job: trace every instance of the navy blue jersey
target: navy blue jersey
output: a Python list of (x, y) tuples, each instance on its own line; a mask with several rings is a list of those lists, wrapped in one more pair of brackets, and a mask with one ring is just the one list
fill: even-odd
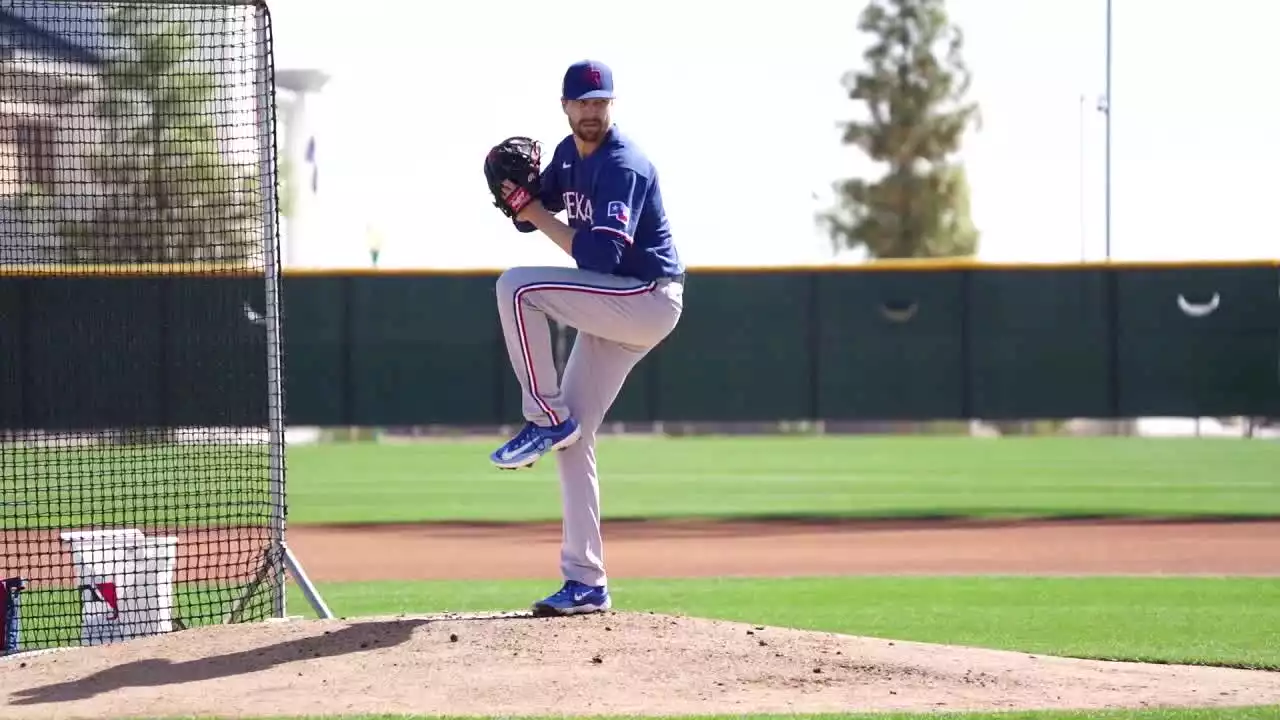
[[(685, 269), (673, 244), (669, 223), (662, 201), (656, 169), (640, 150), (619, 132), (615, 124), (608, 130), (598, 148), (586, 158), (579, 158), (572, 134), (558, 144), (541, 176), (542, 190), (539, 198), (546, 209), (553, 214), (566, 212), (568, 225), (576, 231), (572, 244), (572, 255), (579, 268), (649, 281), (681, 274)], [(516, 221), (516, 228), (523, 233), (537, 229), (531, 223)]]

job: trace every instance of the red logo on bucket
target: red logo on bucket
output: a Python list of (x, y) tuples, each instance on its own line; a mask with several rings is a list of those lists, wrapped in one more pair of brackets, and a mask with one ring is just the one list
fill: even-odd
[(104, 582), (95, 584), (85, 585), (82, 589), (88, 591), (92, 599), (107, 604), (112, 611), (108, 618), (113, 620), (118, 618), (119, 614), (119, 608), (117, 590), (114, 582)]

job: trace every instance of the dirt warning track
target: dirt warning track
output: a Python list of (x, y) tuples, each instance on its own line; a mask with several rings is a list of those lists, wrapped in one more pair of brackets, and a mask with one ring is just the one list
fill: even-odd
[[(1280, 521), (1201, 522), (1067, 521), (919, 521), (809, 522), (605, 521), (606, 562), (614, 578), (871, 574), (1215, 574), (1280, 576)], [(315, 581), (542, 578), (558, 576), (559, 524), (426, 524), (357, 526), (293, 526), (288, 539)]]

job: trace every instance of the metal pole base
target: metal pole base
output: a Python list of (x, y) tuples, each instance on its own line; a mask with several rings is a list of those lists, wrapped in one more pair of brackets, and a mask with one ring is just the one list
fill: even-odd
[(332, 619), (334, 616), (309, 578), (301, 564), (287, 543), (281, 542), (281, 546), (284, 552), (284, 562), (289, 573), (298, 584), (306, 598), (318, 617), (322, 619)]

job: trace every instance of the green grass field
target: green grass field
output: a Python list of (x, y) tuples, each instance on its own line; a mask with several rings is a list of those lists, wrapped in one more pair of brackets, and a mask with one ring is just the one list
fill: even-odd
[[(767, 437), (662, 439), (605, 437), (599, 443), (600, 472), (610, 518), (774, 516), (895, 516), (1280, 515), (1280, 442), (1201, 439), (1041, 438), (986, 440), (946, 437), (929, 438)], [(496, 440), (395, 445), (363, 444), (295, 447), (288, 452), (291, 524), (453, 520), (493, 521), (558, 520), (559, 498), (554, 463), (545, 462), (526, 472), (497, 472), (488, 465), (486, 456)]]
[[(603, 437), (600, 442), (600, 470), (610, 518), (821, 516), (873, 517), (942, 516), (1280, 516), (1280, 442), (1221, 439), (1029, 438), (982, 440), (957, 437), (777, 437), (699, 438)], [(289, 518), (291, 524), (441, 521), (496, 521), (553, 520), (560, 516), (554, 463), (545, 462), (531, 470), (511, 473), (493, 470), (486, 457), (500, 439), (405, 444), (364, 443), (293, 446), (287, 451)], [(269, 499), (265, 482), (254, 479), (267, 463), (264, 447), (181, 447), (24, 450), (0, 447), (0, 487), (16, 489), (6, 502), (33, 507), (25, 521), (56, 527), (118, 522), (131, 508), (146, 507), (148, 519), (205, 524), (265, 523)]]
[[(1280, 516), (1280, 444), (1270, 441), (1040, 438), (989, 440), (941, 437), (855, 438), (774, 437), (665, 439), (608, 437), (601, 440), (600, 465), (609, 518), (823, 516), (876, 517), (1003, 516)], [(616, 607), (825, 631), (1103, 659), (1224, 665), (1280, 671), (1280, 578), (1194, 578), (850, 577), (826, 578), (679, 580), (616, 580)], [(559, 519), (559, 495), (553, 462), (525, 472), (501, 473), (489, 467), (485, 456), (500, 439), (394, 445), (364, 444), (296, 446), (288, 450), (290, 524), (431, 521), (518, 521)], [(346, 617), (424, 612), (517, 609), (550, 590), (546, 582), (496, 580), (489, 582), (402, 582), (321, 584), (320, 588), (335, 613)], [(1223, 710), (962, 714), (964, 720), (1278, 720), (1280, 706)], [(95, 451), (101, 479), (94, 487), (106, 504), (129, 501), (112, 495), (110, 476), (124, 461), (141, 459), (172, 477), (213, 477), (207, 456), (193, 450)], [(310, 610), (295, 589), (289, 599), (291, 612), (306, 616)], [(883, 720), (925, 717), (917, 715), (849, 716)], [(164, 496), (167, 487), (158, 484), (142, 491)], [(21, 464), (5, 462), (0, 473), (12, 473)]]
[(26, 448), (0, 445), (0, 487), (5, 491), (0, 508), (0, 521), (5, 529), (32, 526), (62, 528), (88, 526), (115, 525), (141, 515), (146, 522), (186, 525), (266, 525), (270, 516), (270, 490), (265, 480), (268, 457), (266, 445), (158, 445), (154, 446)]

